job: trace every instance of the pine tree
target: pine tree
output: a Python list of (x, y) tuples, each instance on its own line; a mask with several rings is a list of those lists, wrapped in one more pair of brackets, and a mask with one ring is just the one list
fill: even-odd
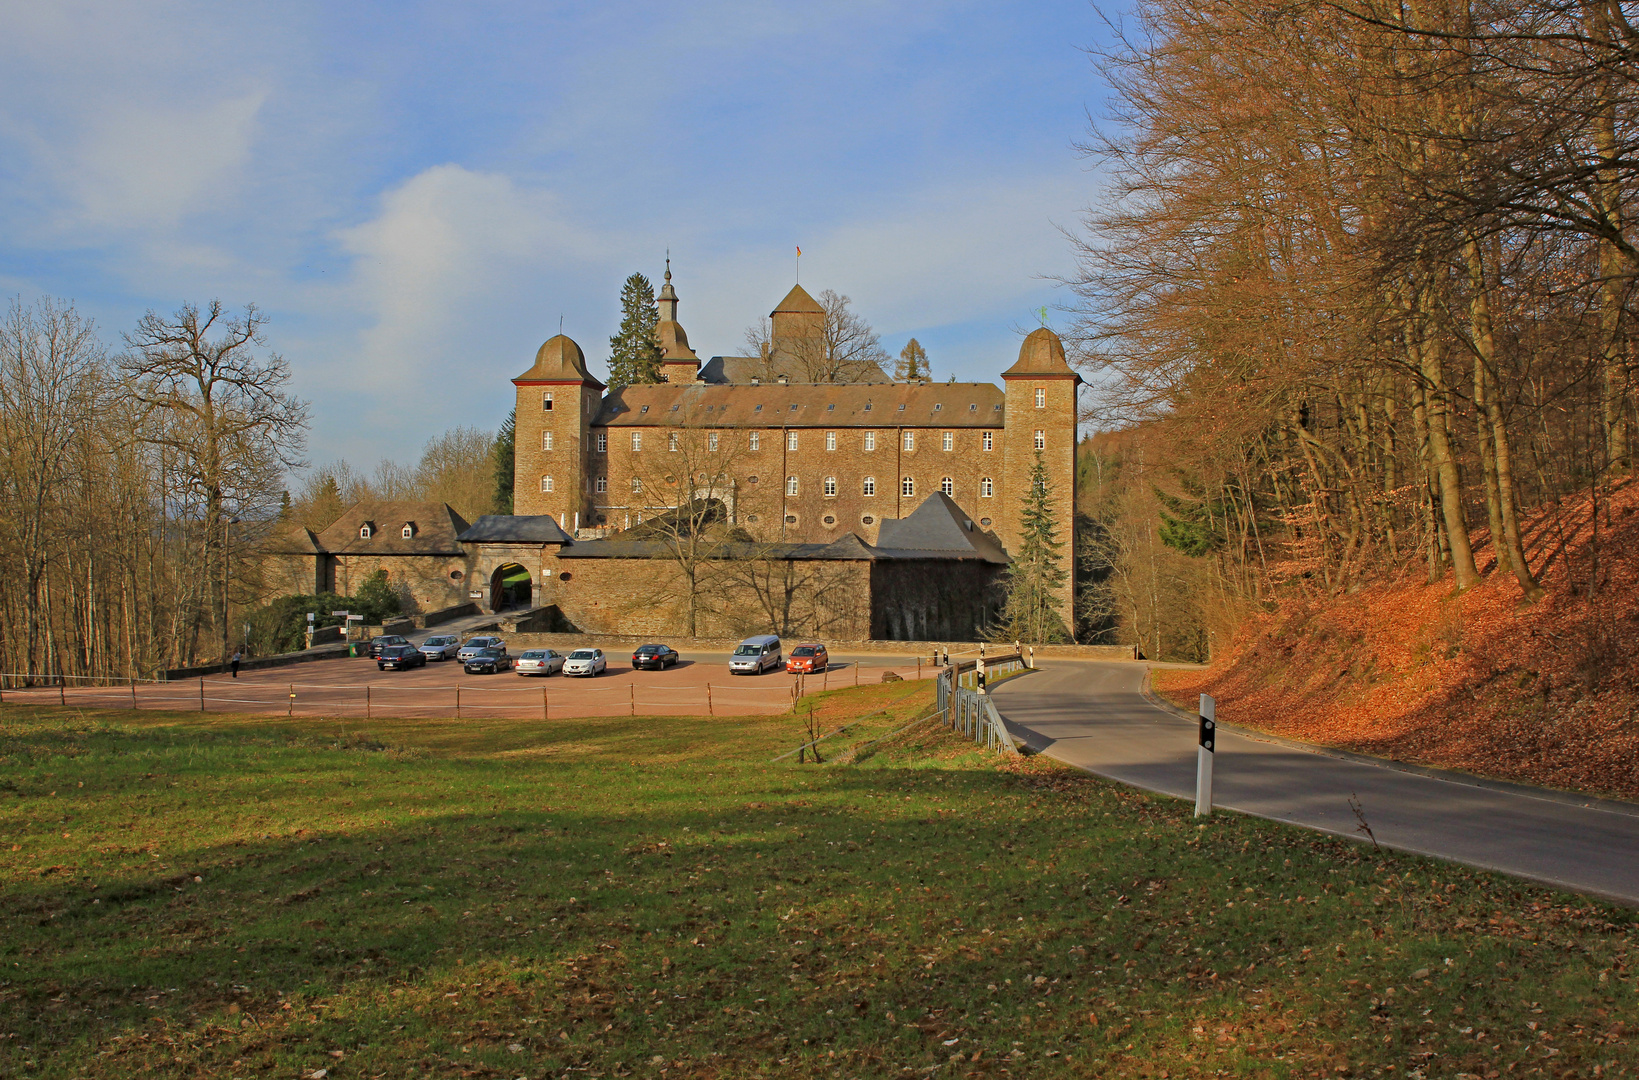
[(515, 407), (503, 423), (495, 438), (491, 453), (493, 468), (494, 486), (493, 505), (495, 514), (510, 515), (514, 513), (514, 492), (516, 437), (515, 433), (516, 413)]
[(1053, 497), (1042, 452), (1037, 450), (1030, 476), (1030, 489), (1025, 499), (1020, 521), (1021, 544), (1007, 573), (1002, 622), (995, 632), (996, 638), (1042, 644), (1070, 640), (1057, 606), (1057, 593), (1068, 582), (1068, 573), (1062, 563), (1060, 552), (1064, 544), (1058, 539)]
[(660, 363), (663, 357), (655, 334), (660, 314), (651, 282), (641, 273), (634, 273), (625, 281), (621, 294), (622, 319), (618, 334), (610, 338), (611, 352), (609, 366), (611, 391), (627, 385), (660, 383)]
[(900, 355), (895, 367), (894, 377), (901, 381), (912, 381), (930, 376), (930, 369), (926, 351), (913, 336), (907, 343)]

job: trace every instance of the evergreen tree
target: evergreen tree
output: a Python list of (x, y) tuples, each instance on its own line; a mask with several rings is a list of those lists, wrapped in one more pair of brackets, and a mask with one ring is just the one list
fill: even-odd
[(1020, 521), (1021, 543), (1006, 576), (1006, 594), (1001, 623), (993, 632), (998, 639), (1042, 644), (1069, 641), (1069, 634), (1057, 608), (1057, 593), (1068, 582), (1068, 572), (1062, 562), (1060, 551), (1064, 545), (1058, 538), (1053, 499), (1042, 452), (1037, 450), (1030, 476), (1030, 489), (1025, 499)]
[(894, 377), (901, 381), (912, 381), (930, 376), (930, 369), (926, 351), (914, 337), (907, 342), (896, 363)]
[(516, 442), (515, 428), (516, 422), (516, 409), (514, 408), (503, 423), (494, 441), (491, 452), (493, 468), (494, 488), (493, 500), (494, 514), (511, 515), (514, 511), (514, 489)]
[(662, 357), (656, 334), (659, 312), (652, 285), (642, 273), (634, 273), (625, 281), (621, 294), (622, 319), (618, 334), (610, 338), (609, 382), (611, 391), (627, 385), (660, 383), (660, 364)]

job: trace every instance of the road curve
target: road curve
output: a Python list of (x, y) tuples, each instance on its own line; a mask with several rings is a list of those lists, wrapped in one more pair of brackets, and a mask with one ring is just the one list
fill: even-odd
[[(1215, 806), (1363, 840), (1351, 796), (1380, 844), (1639, 906), (1639, 807), (1446, 776), (1432, 776), (1363, 761), (1343, 759), (1219, 728), (1215, 764)], [(1036, 750), (1098, 775), (1153, 791), (1194, 800), (1197, 724), (1149, 703), (1142, 691), (1145, 668), (1133, 663), (1056, 661), (995, 688), (995, 703), (1017, 738)]]

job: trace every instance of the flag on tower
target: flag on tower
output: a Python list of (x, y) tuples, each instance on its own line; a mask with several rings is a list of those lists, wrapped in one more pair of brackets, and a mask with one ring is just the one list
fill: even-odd
[(799, 245), (796, 249), (796, 253), (799, 258), (802, 253)]

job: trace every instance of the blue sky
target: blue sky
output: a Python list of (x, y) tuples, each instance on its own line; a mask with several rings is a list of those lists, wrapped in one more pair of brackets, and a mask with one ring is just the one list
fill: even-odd
[(511, 404), (510, 384), (560, 320), (601, 373), (625, 275), (638, 269), (658, 281), (669, 246), (683, 323), (700, 355), (741, 352), (743, 332), (791, 287), (794, 246), (803, 247), (802, 284), (847, 293), (894, 353), (914, 334), (929, 350), (936, 378), (991, 379), (1010, 362), (1036, 308), (1066, 299), (1049, 279), (1072, 269), (1071, 248), (1061, 234), (1096, 197), (1095, 178), (1072, 148), (1104, 94), (1083, 50), (1108, 34), (1093, 6), (1080, 0), (1010, 4), (945, 2), (447, 3), (3, 3), (0, 24), (0, 287), (25, 301), (46, 293), (76, 302), (113, 345), (147, 308), (170, 311), (185, 301), (257, 302), (271, 317), (268, 343), (291, 363), (299, 393), (314, 403), (310, 459), (413, 459), (427, 437), (459, 423), (494, 428)]

